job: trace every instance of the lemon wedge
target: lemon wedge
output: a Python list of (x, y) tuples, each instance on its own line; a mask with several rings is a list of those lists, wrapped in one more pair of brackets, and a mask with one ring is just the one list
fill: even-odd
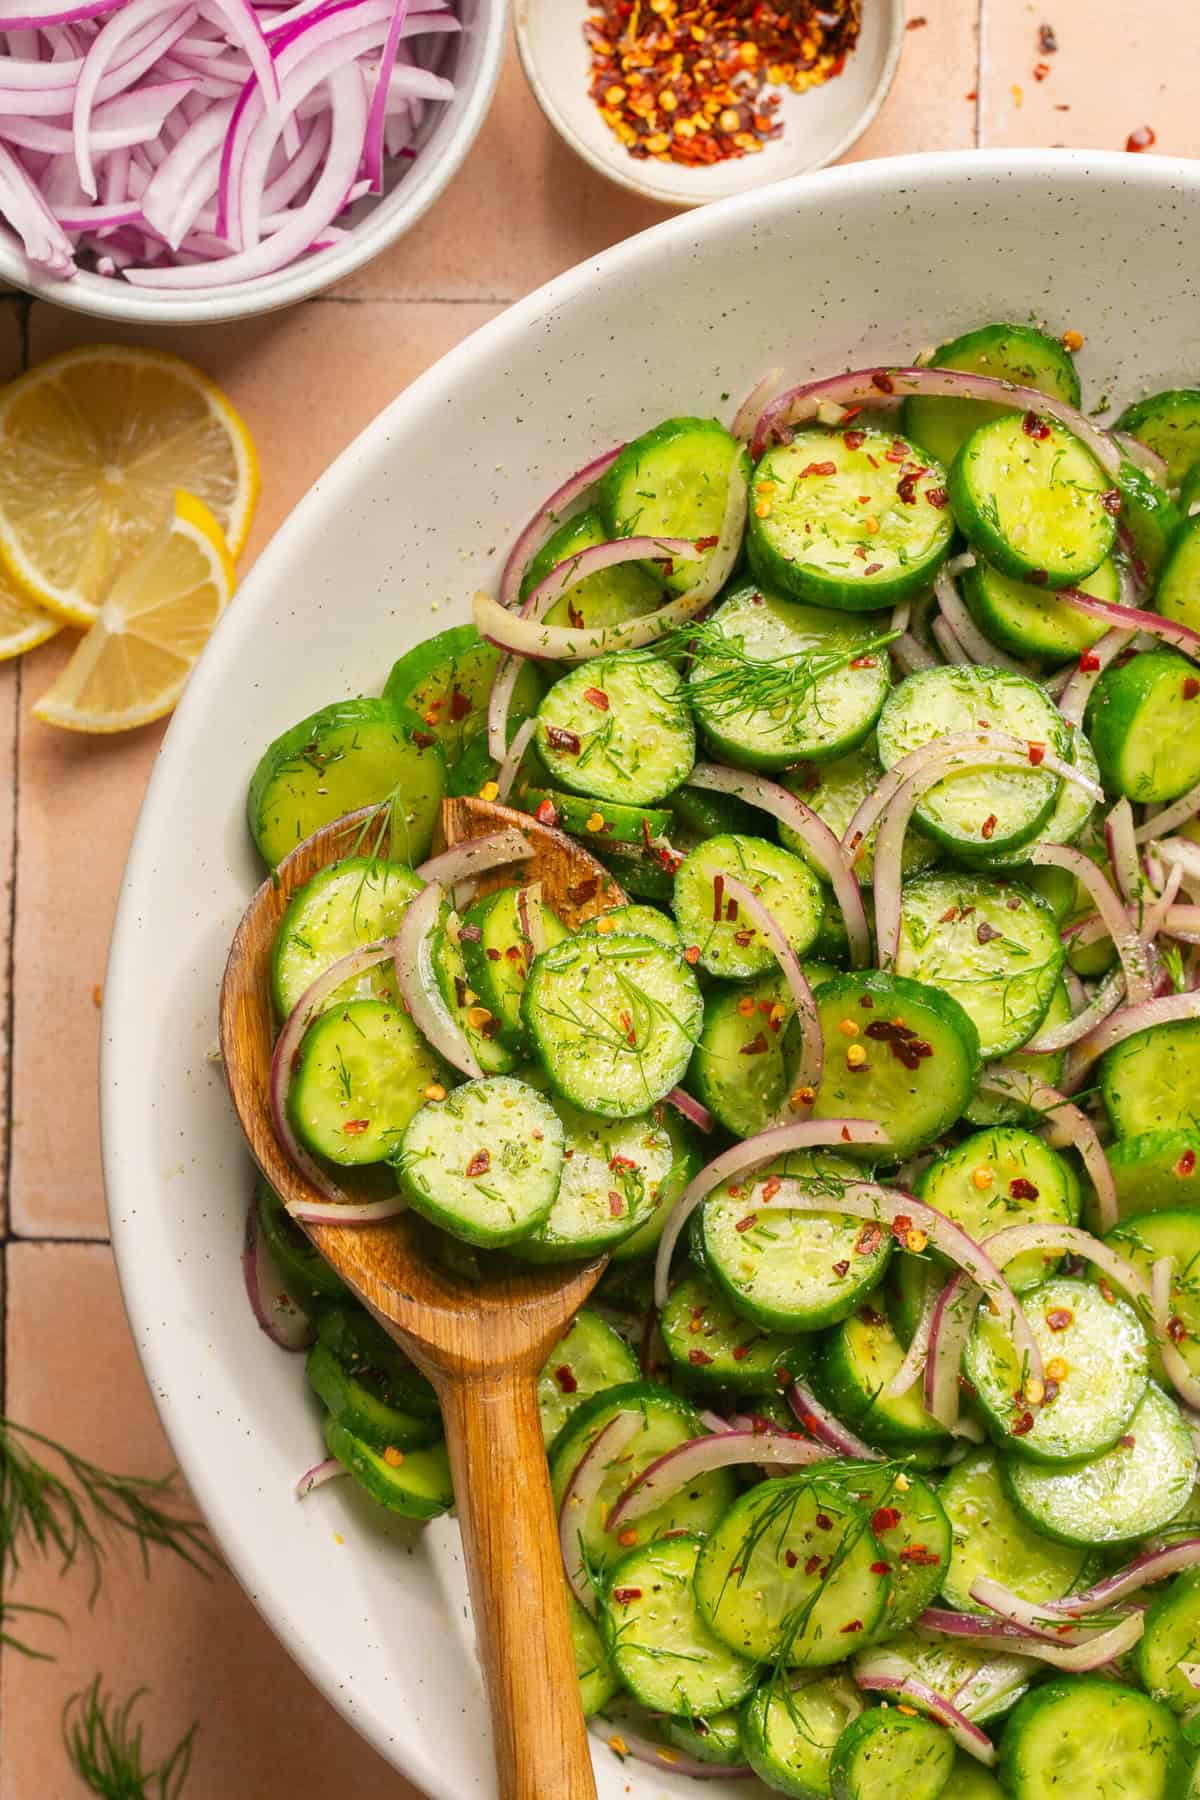
[(12, 659), (44, 642), (62, 629), (63, 621), (35, 604), (21, 591), (4, 569), (0, 566), (0, 661)]

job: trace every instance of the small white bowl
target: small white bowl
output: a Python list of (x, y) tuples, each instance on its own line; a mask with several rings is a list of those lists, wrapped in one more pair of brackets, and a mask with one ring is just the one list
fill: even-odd
[(661, 204), (688, 208), (736, 195), (833, 164), (849, 150), (873, 120), (895, 77), (904, 30), (904, 0), (864, 0), (860, 38), (841, 75), (802, 94), (781, 91), (782, 133), (759, 152), (704, 168), (633, 157), (606, 125), (589, 93), (590, 56), (582, 29), (591, 9), (587, 0), (515, 0), (516, 40), (528, 82), (544, 113), (563, 140), (597, 171), (633, 192)]
[(461, 165), (490, 108), (505, 50), (508, 0), (462, 0), (458, 10), (463, 29), (451, 39), (439, 38), (438, 70), (454, 79), (455, 96), (443, 105), (429, 107), (416, 145), (416, 161), (389, 166), (394, 184), (379, 198), (359, 201), (352, 212), (346, 237), (333, 248), (301, 259), (274, 273), (216, 289), (139, 290), (118, 276), (104, 276), (85, 270), (64, 281), (32, 270), (12, 233), (0, 229), (0, 280), (74, 311), (119, 321), (152, 324), (194, 324), (239, 318), (271, 311), (311, 297), (358, 269), (408, 232), (437, 199)]

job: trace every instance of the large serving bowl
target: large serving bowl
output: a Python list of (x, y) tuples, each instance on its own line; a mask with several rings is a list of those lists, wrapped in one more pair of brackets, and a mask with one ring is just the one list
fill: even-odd
[[(1189, 354), (1200, 339), (1200, 166), (1124, 156), (1034, 152), (917, 158), (858, 165), (684, 215), (561, 277), (476, 334), (406, 391), (323, 477), (259, 561), (194, 673), (157, 762), (129, 861), (106, 982), (102, 1065), (104, 1154), (112, 1233), (133, 1332), (175, 1453), (233, 1569), (274, 1629), (319, 1687), (382, 1752), (438, 1800), (472, 1800), (495, 1792), (456, 1524), (445, 1519), (419, 1535), (362, 1504), (346, 1482), (295, 1502), (295, 1477), (321, 1454), (316, 1410), (298, 1362), (259, 1333), (241, 1291), (237, 1254), (252, 1173), (213, 1057), (219, 979), (234, 926), (260, 874), (243, 819), (246, 781), (266, 740), (331, 698), (378, 689), (393, 658), (434, 630), (468, 618), (471, 591), (496, 580), (503, 549), (540, 497), (596, 452), (671, 413), (728, 412), (768, 364), (783, 363), (794, 376), (910, 355), (975, 323), (1034, 315), (1086, 334), (1080, 365), (1088, 393), (1122, 395), (1195, 380)], [(619, 1763), (597, 1747), (603, 1800), (659, 1800), (695, 1792), (684, 1778)], [(708, 1794), (744, 1792), (715, 1781)]]

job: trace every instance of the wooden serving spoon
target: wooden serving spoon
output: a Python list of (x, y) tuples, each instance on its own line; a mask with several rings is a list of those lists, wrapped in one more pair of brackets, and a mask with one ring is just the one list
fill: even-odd
[[(527, 1267), (473, 1283), (450, 1274), (426, 1255), (419, 1221), (407, 1214), (381, 1225), (305, 1225), (316, 1248), (434, 1385), (442, 1409), (483, 1674), (491, 1711), (500, 1800), (595, 1800), (596, 1789), (578, 1692), (561, 1559), (536, 1393), (538, 1375), (556, 1340), (594, 1287), (606, 1262)], [(263, 1174), (286, 1201), (310, 1203), (320, 1197), (284, 1156), (272, 1128), (269, 1094), (271, 1054), (276, 1027), (270, 983), (270, 948), (290, 896), (320, 868), (361, 846), (364, 814), (323, 829), (292, 853), (258, 889), (241, 922), (229, 953), (220, 998), (220, 1038), (227, 1083), (248, 1144)], [(564, 835), (512, 810), (468, 797), (443, 802), (442, 833), (448, 846), (511, 824), (522, 830), (533, 850), (531, 859), (480, 879), (482, 891), (511, 883), (516, 868), (523, 880), (540, 880), (545, 900), (570, 929), (625, 899), (605, 869)], [(371, 849), (386, 855), (386, 819)]]

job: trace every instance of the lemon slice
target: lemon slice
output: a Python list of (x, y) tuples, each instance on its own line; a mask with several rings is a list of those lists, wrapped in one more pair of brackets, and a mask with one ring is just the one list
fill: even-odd
[(62, 629), (63, 620), (48, 613), (27, 598), (4, 569), (0, 567), (0, 662), (16, 657), (44, 642)]
[(199, 498), (217, 520), (231, 557), (239, 554), (248, 533), (260, 485), (256, 455), (245, 426), (221, 392), (192, 366), (167, 352), (95, 345), (55, 355), (0, 391), (0, 555), (23, 590), (40, 605), (66, 621), (87, 627), (96, 619), (116, 581), (171, 516), (177, 489)]
[(234, 587), (233, 567), (217, 520), (205, 505), (182, 491), (175, 496), (175, 511), (169, 523), (117, 577), (95, 624), (87, 633), (53, 685), (33, 706), (34, 715), (44, 722), (80, 732), (111, 733), (155, 721), (170, 712)]

